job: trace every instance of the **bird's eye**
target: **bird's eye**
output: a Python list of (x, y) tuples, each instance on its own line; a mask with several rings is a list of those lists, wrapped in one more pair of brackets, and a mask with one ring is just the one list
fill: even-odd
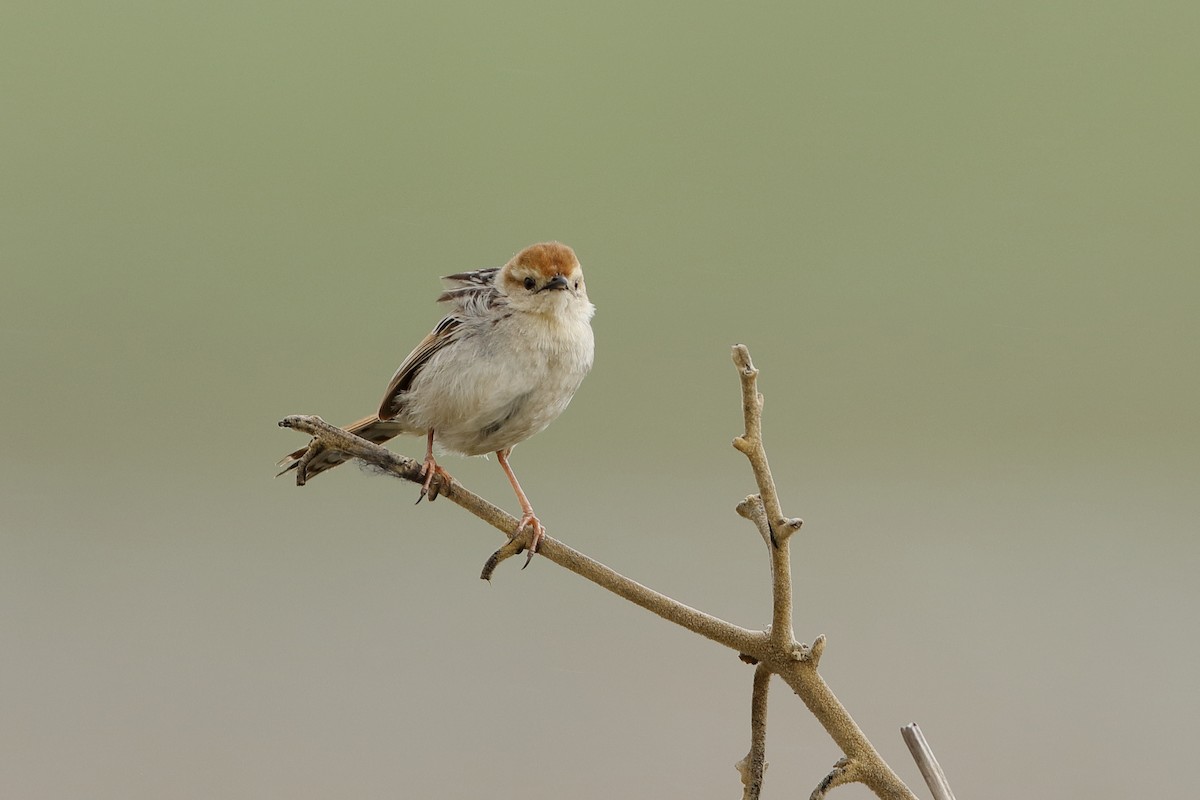
[(580, 285), (578, 280), (575, 280), (574, 283), (574, 289), (578, 290)]
[(532, 291), (536, 287), (536, 282), (534, 278), (530, 277), (526, 277), (524, 280), (524, 287), (528, 290)]

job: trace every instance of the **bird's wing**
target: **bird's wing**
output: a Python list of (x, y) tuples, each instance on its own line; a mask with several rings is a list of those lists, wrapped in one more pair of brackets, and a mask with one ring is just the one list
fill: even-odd
[(393, 418), (399, 411), (399, 396), (408, 390), (419, 371), (435, 353), (456, 340), (466, 331), (466, 320), (486, 315), (507, 301), (496, 289), (494, 283), (498, 268), (488, 268), (446, 276), (444, 279), (453, 285), (439, 296), (438, 302), (450, 303), (455, 307), (417, 346), (403, 361), (388, 386), (380, 406), (379, 417), (385, 420)]
[(454, 340), (457, 332), (462, 329), (462, 319), (457, 315), (451, 315), (444, 318), (413, 350), (402, 362), (389, 384), (382, 400), (378, 414), (380, 419), (392, 419), (399, 410), (397, 400), (398, 396), (408, 390), (414, 378), (433, 355)]

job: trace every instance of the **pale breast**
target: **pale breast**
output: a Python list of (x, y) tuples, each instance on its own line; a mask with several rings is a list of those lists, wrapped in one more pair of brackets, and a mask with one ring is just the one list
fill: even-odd
[(593, 364), (593, 336), (586, 319), (564, 324), (518, 315), (477, 327), (459, 341), (431, 356), (402, 399), (400, 416), (405, 426), (418, 430), (435, 430), (435, 441), (447, 450), (468, 455), (479, 455), (510, 447), (543, 430), (563, 412)]

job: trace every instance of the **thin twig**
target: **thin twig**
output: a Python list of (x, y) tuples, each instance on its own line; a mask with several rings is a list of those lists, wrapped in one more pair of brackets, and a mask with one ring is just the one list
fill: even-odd
[(902, 736), (935, 800), (955, 800), (946, 776), (919, 727), (915, 722), (901, 728)]
[(850, 759), (842, 758), (837, 761), (832, 769), (822, 780), (810, 795), (810, 800), (823, 800), (829, 790), (837, 786), (856, 781)]
[(778, 495), (762, 443), (761, 416), (764, 398), (757, 390), (756, 382), (758, 371), (754, 366), (747, 347), (736, 344), (733, 348), (733, 359), (741, 378), (743, 409), (746, 429), (744, 435), (734, 439), (733, 446), (746, 455), (751, 464), (776, 541), (784, 540), (798, 529), (803, 521), (790, 519), (783, 515)]
[(754, 366), (747, 348), (737, 344), (731, 352), (740, 377), (745, 434), (733, 440), (734, 447), (746, 456), (752, 468), (759, 491), (757, 497), (750, 497), (737, 507), (738, 513), (755, 522), (761, 534), (765, 523), (772, 565), (773, 603), (771, 634), (773, 643), (781, 650), (792, 650), (796, 647), (792, 625), (792, 594), (789, 538), (802, 524), (801, 520), (788, 518), (783, 515), (762, 439), (761, 415), (764, 400), (757, 388), (758, 370)]
[[(762, 652), (767, 637), (762, 632), (745, 629), (690, 607), (624, 576), (547, 535), (539, 544), (538, 553), (546, 559), (674, 623), (739, 652)], [(315, 447), (329, 448), (363, 460), (391, 474), (415, 483), (421, 483), (420, 463), (335, 427), (314, 416), (293, 415), (285, 418), (278, 424), (315, 436)], [(515, 554), (522, 548), (521, 539), (512, 540), (518, 524), (516, 518), (470, 491), (456, 480), (440, 492), (443, 496), (509, 536), (511, 540), (488, 560), (491, 569), (509, 555)], [(490, 569), (483, 577), (490, 577)]]
[(765, 754), (767, 703), (771, 669), (765, 664), (759, 663), (754, 672), (751, 708), (751, 745), (747, 756), (736, 765), (741, 775), (743, 784), (743, 800), (759, 800), (766, 766)]
[[(422, 462), (401, 455), (327, 423), (318, 416), (292, 415), (280, 421), (279, 426), (296, 430), (312, 435), (308, 456), (316, 450), (334, 450), (365, 461), (375, 467), (396, 477), (418, 484), (423, 483), (424, 478), (421, 473)], [(516, 530), (518, 521), (497, 506), (465, 489), (455, 479), (449, 487), (441, 487), (440, 494), (507, 535), (511, 538)], [(297, 484), (302, 485), (298, 473)]]

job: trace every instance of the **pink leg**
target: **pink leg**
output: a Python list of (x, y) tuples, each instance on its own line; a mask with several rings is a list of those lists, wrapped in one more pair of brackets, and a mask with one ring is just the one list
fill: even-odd
[(544, 530), (531, 505), (508, 462), (508, 458), (511, 448), (496, 451), (497, 459), (508, 478), (522, 508), (523, 514), (517, 529), (517, 533), (532, 525), (533, 534), (526, 561), (526, 567), (536, 551), (544, 534)]

